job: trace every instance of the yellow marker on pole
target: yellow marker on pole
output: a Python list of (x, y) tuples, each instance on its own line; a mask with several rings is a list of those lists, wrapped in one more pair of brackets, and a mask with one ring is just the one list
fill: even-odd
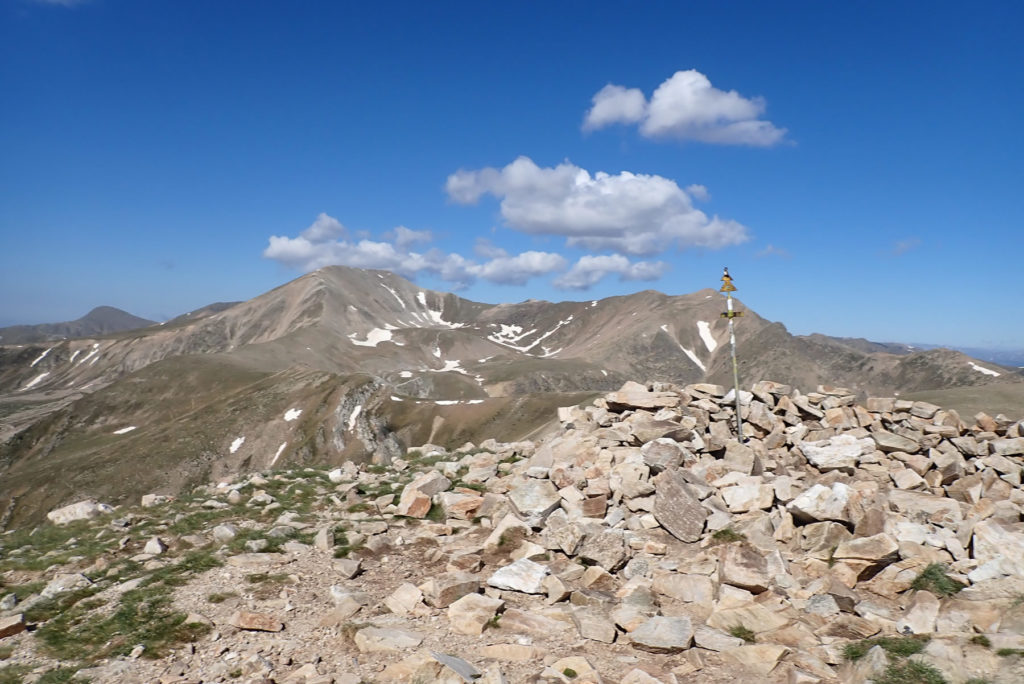
[(723, 318), (728, 319), (734, 380), (735, 404), (737, 431), (737, 439), (741, 444), (745, 441), (743, 434), (742, 426), (740, 392), (738, 377), (738, 366), (736, 354), (736, 344), (733, 319), (743, 315), (743, 311), (734, 311), (731, 293), (737, 290), (726, 266), (722, 278), (722, 286), (719, 291), (726, 295), (727, 303), (727, 311), (719, 315)]

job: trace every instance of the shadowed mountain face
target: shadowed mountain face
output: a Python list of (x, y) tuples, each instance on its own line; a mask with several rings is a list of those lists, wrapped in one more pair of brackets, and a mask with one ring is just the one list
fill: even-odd
[(19, 325), (0, 328), (0, 344), (25, 344), (102, 335), (147, 327), (155, 322), (141, 318), (116, 308), (107, 306), (101, 306), (95, 308), (83, 317), (73, 321), (59, 323), (30, 325)]
[[(112, 501), (150, 491), (174, 492), (185, 485), (234, 472), (305, 463), (327, 464), (362, 458), (386, 464), (412, 444), (521, 439), (540, 429), (554, 416), (553, 407), (572, 404), (633, 379), (676, 383), (709, 382), (732, 384), (723, 296), (711, 289), (676, 297), (650, 291), (596, 301), (489, 305), (423, 289), (389, 272), (330, 267), (306, 275), (251, 300), (229, 305), (218, 305), (142, 330), (28, 346), (0, 346), (0, 507), (13, 500), (15, 517), (29, 518), (73, 497), (100, 496)], [(744, 386), (766, 378), (811, 390), (821, 383), (847, 386), (862, 396), (997, 384), (1024, 388), (1018, 373), (945, 350), (892, 354), (824, 336), (793, 337), (784, 328), (749, 311), (736, 323), (740, 376)]]

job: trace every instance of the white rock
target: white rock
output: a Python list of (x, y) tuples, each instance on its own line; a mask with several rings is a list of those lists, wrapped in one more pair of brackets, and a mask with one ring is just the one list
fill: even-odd
[(549, 571), (547, 567), (524, 558), (516, 561), (500, 569), (490, 576), (487, 581), (488, 585), (499, 589), (517, 591), (530, 594), (544, 594), (544, 580)]
[(47, 513), (47, 517), (53, 524), (60, 525), (68, 523), (73, 521), (93, 518), (103, 514), (111, 513), (114, 509), (107, 504), (99, 503), (93, 499), (89, 499), (65, 506), (51, 511)]

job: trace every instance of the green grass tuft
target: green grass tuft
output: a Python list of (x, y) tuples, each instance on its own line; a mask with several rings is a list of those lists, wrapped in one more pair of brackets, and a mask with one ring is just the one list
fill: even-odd
[(843, 651), (844, 659), (854, 661), (861, 659), (873, 646), (881, 646), (890, 656), (904, 657), (921, 652), (929, 640), (928, 636), (886, 636), (863, 640), (846, 644)]
[(89, 681), (87, 680), (76, 680), (75, 675), (78, 669), (65, 667), (60, 667), (56, 669), (47, 671), (37, 680), (37, 684), (62, 684), (74, 681)]
[(914, 579), (909, 588), (916, 590), (926, 590), (940, 597), (946, 597), (954, 595), (966, 586), (962, 583), (949, 577), (947, 567), (941, 563), (931, 563)]
[(997, 655), (1005, 657), (1016, 656), (1024, 656), (1024, 649), (1008, 648), (1001, 648), (996, 651)]
[(24, 665), (12, 665), (0, 668), (0, 684), (22, 684), (31, 668)]
[(981, 646), (985, 648), (991, 648), (991, 642), (987, 635), (979, 634), (972, 637), (971, 636), (970, 643)]
[(906, 660), (901, 662), (890, 664), (881, 677), (874, 680), (875, 684), (948, 684), (948, 680), (943, 677), (940, 671), (930, 665), (918, 661)]
[(737, 624), (729, 628), (729, 634), (734, 637), (742, 640), (748, 643), (756, 643), (756, 633), (744, 626)]
[(725, 527), (716, 531), (711, 535), (714, 542), (719, 543), (730, 543), (734, 542), (745, 541), (746, 539), (745, 535), (736, 531), (729, 527)]
[(207, 595), (207, 601), (212, 604), (217, 604), (222, 603), (227, 600), (238, 596), (238, 594), (234, 592), (215, 592)]

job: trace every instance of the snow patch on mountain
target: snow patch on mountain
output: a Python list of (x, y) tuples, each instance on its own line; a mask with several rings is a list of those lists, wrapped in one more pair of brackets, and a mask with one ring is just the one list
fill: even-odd
[(49, 372), (43, 372), (30, 381), (26, 385), (22, 387), (22, 390), (26, 390), (36, 385), (46, 377), (49, 375)]
[(382, 287), (392, 294), (396, 298), (403, 309), (407, 309), (407, 306), (403, 299), (401, 298), (395, 290), (385, 284), (381, 283)]
[(79, 361), (77, 365), (84, 363), (95, 355), (98, 351), (100, 344), (98, 343), (94, 343), (90, 352)]
[[(683, 346), (683, 345), (673, 338), (673, 339), (684, 353), (703, 371), (701, 372), (706, 372), (706, 366), (700, 360), (693, 351)], [(661, 330), (672, 337), (668, 329), (668, 324), (661, 325)]]
[(711, 332), (709, 323), (705, 321), (697, 321), (698, 331), (703, 341), (709, 352), (714, 352), (718, 345), (718, 344)]
[(269, 465), (272, 467), (277, 461), (287, 444), (287, 442), (283, 442), (278, 448), (276, 452)]
[(235, 439), (231, 444), (229, 448), (229, 453), (234, 454), (242, 446), (245, 441), (245, 437), (242, 436)]
[(359, 346), (375, 347), (382, 342), (392, 341), (392, 331), (382, 328), (375, 328), (367, 334), (366, 340), (357, 340), (358, 333), (353, 333), (348, 336), (352, 343)]
[(969, 361), (968, 364), (975, 370), (984, 374), (989, 375), (995, 377), (999, 377), (1001, 374), (998, 372), (978, 365), (974, 363)]
[(30, 367), (33, 367), (47, 356), (47, 355), (54, 347), (51, 347), (42, 352), (35, 360), (31, 362)]
[(290, 408), (292, 409), (287, 410), (283, 418), (285, 422), (290, 422), (295, 420), (301, 415), (302, 411), (301, 409)]

